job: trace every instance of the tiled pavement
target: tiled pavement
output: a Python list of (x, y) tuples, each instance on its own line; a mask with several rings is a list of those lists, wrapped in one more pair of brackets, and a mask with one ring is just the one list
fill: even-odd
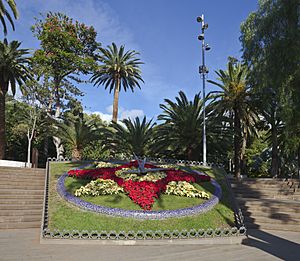
[(108, 260), (112, 261), (117, 260), (128, 260), (132, 261), (139, 260), (143, 261), (150, 260), (178, 260), (182, 261), (189, 260), (283, 260), (300, 260), (300, 232), (294, 232), (265, 231), (257, 230), (250, 230), (248, 239), (241, 245), (181, 245), (147, 246), (122, 246), (88, 245), (66, 245), (62, 244), (56, 245), (39, 243), (39, 229), (22, 229), (20, 230), (0, 230), (0, 260), (72, 260)]

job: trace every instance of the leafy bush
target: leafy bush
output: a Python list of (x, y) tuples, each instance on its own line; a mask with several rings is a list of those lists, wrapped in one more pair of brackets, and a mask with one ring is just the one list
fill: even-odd
[(93, 181), (92, 181), (85, 186), (81, 186), (80, 188), (75, 191), (75, 196), (79, 197), (80, 196), (93, 196), (106, 195), (110, 195), (122, 193), (124, 192), (123, 188), (119, 186), (118, 185), (115, 181), (108, 179), (98, 179)]
[(196, 188), (191, 184), (185, 181), (180, 181), (178, 182), (172, 181), (170, 182), (169, 182), (166, 188), (165, 194), (172, 195), (183, 196), (196, 198), (195, 197), (206, 199), (209, 199), (209, 194), (203, 191), (201, 191)]
[(116, 164), (108, 162), (101, 161), (99, 162), (95, 162), (95, 167), (98, 168), (110, 168), (119, 166), (119, 164)]
[(130, 173), (130, 170), (132, 170), (128, 168), (126, 169), (119, 170), (115, 172), (115, 175), (127, 181), (127, 180), (138, 181), (148, 181), (155, 182), (166, 177), (167, 176), (165, 172), (157, 171), (159, 172), (150, 172), (142, 176), (137, 175), (139, 174), (134, 173)]

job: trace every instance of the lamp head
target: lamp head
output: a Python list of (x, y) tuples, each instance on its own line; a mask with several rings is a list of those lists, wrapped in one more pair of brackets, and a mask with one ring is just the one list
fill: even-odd
[(198, 36), (198, 40), (202, 41), (203, 39), (204, 41), (204, 36), (205, 35), (201, 34)]
[(204, 30), (208, 29), (208, 24), (207, 23), (203, 25), (202, 28)]
[(199, 23), (203, 21), (202, 17), (198, 16), (197, 18), (197, 22), (199, 22)]
[(207, 44), (205, 46), (205, 50), (208, 51), (212, 48)]

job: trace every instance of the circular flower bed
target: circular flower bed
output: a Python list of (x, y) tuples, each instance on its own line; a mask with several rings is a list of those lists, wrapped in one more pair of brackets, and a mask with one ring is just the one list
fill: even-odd
[[(145, 219), (157, 219), (182, 216), (206, 212), (218, 203), (221, 193), (221, 189), (219, 185), (207, 175), (197, 172), (187, 172), (173, 168), (163, 169), (151, 164), (145, 164), (145, 173), (138, 173), (136, 169), (138, 166), (138, 161), (134, 161), (118, 166), (112, 166), (100, 167), (92, 169), (76, 169), (72, 170), (60, 177), (58, 184), (58, 191), (60, 195), (70, 202), (76, 205), (95, 212), (112, 215)], [(202, 204), (193, 207), (173, 210), (151, 211), (152, 206), (161, 193), (172, 195), (191, 197), (195, 197), (209, 199), (209, 194), (194, 187), (191, 183), (198, 183), (211, 181), (215, 188), (215, 193), (210, 199)], [(131, 200), (140, 206), (144, 210), (127, 210), (100, 206), (87, 202), (77, 197), (87, 195), (93, 196), (118, 194), (120, 193), (126, 193)], [(89, 179), (93, 181), (75, 191), (75, 196), (66, 191), (64, 184), (65, 178), (69, 176), (82, 179)]]

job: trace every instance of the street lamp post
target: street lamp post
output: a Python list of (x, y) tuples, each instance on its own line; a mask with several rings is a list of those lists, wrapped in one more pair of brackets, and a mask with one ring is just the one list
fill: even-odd
[(197, 17), (197, 22), (201, 23), (201, 33), (198, 37), (198, 40), (202, 41), (202, 64), (199, 68), (199, 74), (201, 75), (203, 82), (203, 165), (206, 166), (207, 164), (207, 160), (206, 156), (207, 152), (206, 147), (206, 115), (205, 100), (206, 96), (205, 87), (206, 77), (208, 73), (208, 69), (205, 65), (205, 51), (211, 50), (208, 44), (205, 44), (205, 40), (204, 33), (207, 28), (208, 30), (208, 26), (209, 25), (204, 22), (204, 16), (203, 13), (201, 17)]

